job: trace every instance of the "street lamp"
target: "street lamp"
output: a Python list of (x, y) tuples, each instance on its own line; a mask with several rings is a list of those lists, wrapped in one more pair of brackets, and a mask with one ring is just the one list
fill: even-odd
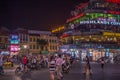
[(23, 45), (23, 48), (26, 49), (27, 47), (27, 45)]
[[(28, 46), (27, 45), (23, 45), (23, 49), (25, 50), (26, 54), (29, 54)], [(27, 53), (26, 51), (27, 49)]]

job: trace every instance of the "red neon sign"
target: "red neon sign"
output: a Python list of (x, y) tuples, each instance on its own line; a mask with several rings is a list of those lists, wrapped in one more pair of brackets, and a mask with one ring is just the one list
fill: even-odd
[(109, 11), (110, 14), (115, 14), (120, 15), (120, 11), (118, 12), (113, 11)]
[(81, 17), (84, 16), (84, 13), (83, 13), (79, 14), (79, 15), (69, 19), (68, 18), (66, 22), (69, 22)]
[(60, 37), (68, 37), (70, 35), (68, 34), (64, 34)]
[(107, 2), (117, 3), (120, 4), (120, 0), (107, 0)]

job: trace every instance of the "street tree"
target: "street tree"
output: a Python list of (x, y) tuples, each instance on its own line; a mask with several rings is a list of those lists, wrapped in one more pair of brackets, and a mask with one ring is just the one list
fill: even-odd
[[(37, 45), (39, 45), (41, 50), (39, 51), (43, 51), (46, 46), (48, 45), (48, 41), (47, 41), (44, 39), (37, 39)], [(46, 49), (47, 49), (47, 48), (46, 47)]]

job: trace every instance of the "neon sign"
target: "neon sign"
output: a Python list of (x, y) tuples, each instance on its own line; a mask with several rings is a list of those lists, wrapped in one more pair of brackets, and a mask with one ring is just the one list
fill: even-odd
[(120, 0), (107, 0), (107, 2), (116, 3), (120, 4)]
[(65, 29), (65, 27), (63, 26), (61, 27), (60, 27), (56, 29), (52, 30), (52, 33), (61, 31)]
[(103, 32), (103, 35), (106, 36), (120, 36), (120, 33), (116, 33), (110, 32)]
[(70, 35), (68, 34), (64, 34), (60, 37), (68, 37)]
[(89, 20), (91, 21), (80, 21), (80, 24), (100, 24), (113, 25), (120, 25), (120, 22), (112, 22), (106, 21), (102, 21), (96, 20), (98, 21), (94, 20)]
[(69, 22), (81, 17), (85, 15), (82, 13), (77, 16), (69, 19), (68, 18), (66, 22)]
[(10, 47), (10, 51), (13, 52), (17, 52), (19, 50), (19, 46), (17, 45), (11, 45)]

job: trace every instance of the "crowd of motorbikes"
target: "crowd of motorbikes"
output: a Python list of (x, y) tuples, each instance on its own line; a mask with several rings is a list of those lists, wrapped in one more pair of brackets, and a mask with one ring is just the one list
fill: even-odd
[[(41, 70), (43, 68), (47, 68), (48, 66), (48, 62), (43, 60), (44, 61), (34, 63), (30, 62), (26, 65), (25, 65), (21, 63), (20, 63), (18, 67), (16, 68), (15, 73), (16, 74), (23, 72), (25, 72), (33, 70)], [(63, 73), (69, 73), (71, 64), (73, 63), (73, 60), (69, 61), (65, 61), (62, 66), (62, 69)], [(26, 68), (27, 66), (27, 70)]]
[(26, 72), (32, 70), (40, 70), (42, 68), (46, 68), (47, 66), (47, 62), (43, 61), (42, 62), (38, 62), (34, 63), (30, 62), (26, 65), (25, 65), (21, 63), (19, 64), (15, 71), (16, 74), (22, 72)]

